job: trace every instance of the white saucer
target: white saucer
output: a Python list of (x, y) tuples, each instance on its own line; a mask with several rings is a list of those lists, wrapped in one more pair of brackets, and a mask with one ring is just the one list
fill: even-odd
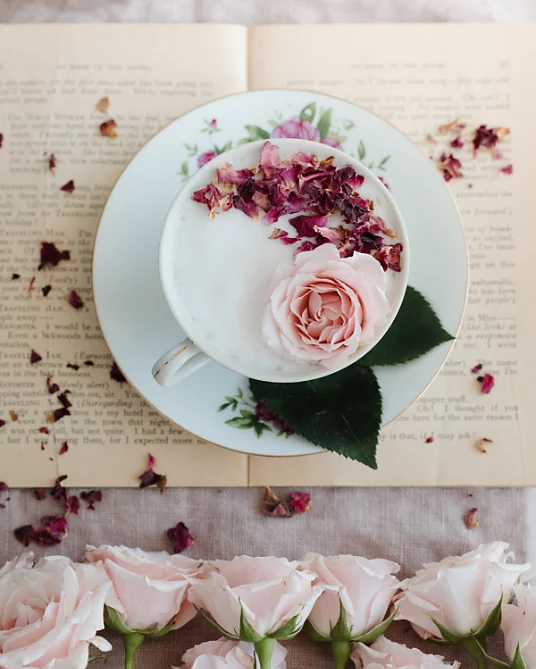
[[(327, 134), (327, 142), (341, 142), (343, 150), (360, 159), (386, 180), (405, 220), (411, 247), (410, 284), (427, 296), (446, 330), (455, 336), (460, 325), (466, 299), (468, 276), (467, 253), (459, 213), (440, 173), (409, 139), (393, 126), (366, 110), (332, 97), (299, 91), (279, 90), (247, 93), (220, 99), (192, 111), (172, 123), (151, 140), (134, 158), (118, 181), (104, 209), (95, 244), (93, 271), (94, 297), (102, 332), (116, 361), (129, 381), (152, 406), (179, 426), (208, 441), (241, 452), (258, 455), (283, 456), (303, 455), (321, 450), (295, 435), (286, 438), (264, 429), (258, 438), (254, 430), (245, 428), (249, 421), (235, 421), (236, 427), (225, 423), (252, 410), (247, 379), (212, 362), (176, 387), (162, 389), (152, 377), (151, 368), (156, 359), (184, 336), (169, 310), (158, 279), (158, 247), (165, 216), (184, 180), (197, 169), (197, 156), (209, 150), (225, 150), (245, 140), (300, 133), (301, 138), (319, 140)], [(389, 422), (413, 403), (438, 373), (452, 345), (446, 342), (410, 364), (376, 369), (383, 397), (383, 425)], [(230, 397), (237, 397), (237, 406), (218, 410)], [(209, 122), (216, 119), (216, 130)]]

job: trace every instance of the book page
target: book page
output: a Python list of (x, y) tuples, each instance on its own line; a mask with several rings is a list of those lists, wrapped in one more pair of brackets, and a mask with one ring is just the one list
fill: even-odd
[[(324, 92), (358, 103), (394, 123), (428, 154), (438, 150), (426, 142), (427, 133), (437, 134), (438, 126), (461, 117), (472, 126), (483, 124), (512, 128), (511, 141), (504, 143), (504, 160), (494, 162), (488, 154), (473, 160), (471, 143), (460, 151), (465, 178), (450, 181), (463, 219), (470, 255), (471, 284), (463, 329), (442, 372), (421, 398), (405, 413), (381, 431), (377, 473), (330, 453), (286, 460), (284, 468), (278, 461), (256, 458), (250, 462), (250, 483), (277, 485), (536, 485), (534, 434), (533, 379), (536, 370), (534, 348), (534, 307), (532, 234), (536, 189), (532, 183), (535, 143), (532, 126), (536, 92), (527, 70), (536, 55), (533, 25), (373, 25), (336, 26), (266, 26), (250, 30), (250, 89), (295, 88)], [(471, 369), (480, 359), (497, 380), (491, 395), (483, 395)], [(513, 162), (514, 175), (500, 174), (499, 166)], [(491, 439), (484, 454), (475, 445), (482, 437)], [(430, 249), (441, 263), (440, 240), (437, 249)], [(424, 443), (432, 435), (433, 443)]]
[[(167, 475), (169, 485), (247, 485), (247, 457), (204, 443), (166, 420), (144, 402), (133, 388), (110, 378), (111, 357), (99, 329), (91, 296), (91, 264), (94, 236), (104, 203), (117, 178), (138, 149), (163, 126), (190, 109), (221, 96), (247, 89), (247, 31), (239, 26), (185, 25), (47, 25), (0, 26), (0, 133), (4, 136), (0, 152), (0, 351), (1, 384), (0, 419), (7, 422), (0, 430), (0, 477), (11, 486), (48, 486), (58, 474), (67, 474), (69, 486), (138, 485), (137, 476), (147, 468), (147, 452), (157, 457), (156, 471)], [(40, 242), (49, 240), (70, 251), (71, 261), (38, 271)], [(70, 390), (71, 415), (51, 425), (46, 414), (60, 406), (57, 394), (46, 391), (49, 376), (49, 383)], [(114, 140), (100, 135), (99, 125), (110, 117), (118, 123), (118, 136)], [(77, 312), (67, 303), (66, 295), (75, 289), (86, 305)], [(105, 95), (111, 102), (108, 116), (96, 110), (96, 103)], [(70, 196), (59, 189), (72, 179), (77, 188)], [(48, 168), (50, 154), (57, 156), (55, 175)], [(136, 424), (150, 427), (145, 437), (138, 433)], [(31, 365), (31, 349), (43, 358)], [(42, 289), (50, 284), (52, 290), (45, 296)], [(59, 456), (64, 441), (69, 450)]]

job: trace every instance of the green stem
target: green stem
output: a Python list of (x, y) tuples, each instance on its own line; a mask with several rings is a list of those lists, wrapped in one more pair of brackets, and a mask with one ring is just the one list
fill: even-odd
[(346, 667), (352, 651), (352, 646), (351, 642), (347, 641), (337, 640), (332, 640), (332, 649), (333, 655), (335, 662), (335, 669), (344, 669)]
[(256, 655), (259, 661), (260, 669), (270, 669), (272, 656), (275, 644), (275, 639), (267, 637), (258, 642), (254, 643), (255, 651)]
[(127, 634), (123, 634), (123, 641), (125, 653), (125, 669), (133, 669), (134, 663), (134, 656), (136, 651), (141, 645), (145, 639), (145, 635), (135, 632)]
[(473, 637), (467, 637), (463, 639), (463, 645), (467, 651), (476, 662), (478, 669), (487, 669), (487, 657), (485, 652), (476, 637), (472, 636)]

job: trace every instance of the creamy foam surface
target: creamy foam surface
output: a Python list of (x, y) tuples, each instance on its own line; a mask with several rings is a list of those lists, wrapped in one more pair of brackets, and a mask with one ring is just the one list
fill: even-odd
[[(276, 224), (266, 225), (234, 209), (209, 219), (207, 207), (192, 200), (191, 195), (196, 189), (204, 187), (215, 175), (216, 168), (224, 162), (215, 158), (201, 180), (196, 174), (173, 207), (162, 241), (161, 274), (170, 306), (188, 336), (209, 355), (222, 364), (250, 377), (273, 381), (296, 380), (319, 369), (318, 363), (302, 363), (278, 356), (264, 341), (262, 330), (263, 315), (269, 300), (268, 286), (272, 273), (279, 262), (291, 263), (298, 244), (288, 245), (268, 238), (276, 226), (295, 234), (294, 228), (288, 224), (289, 217), (284, 217)], [(391, 204), (380, 190), (366, 179), (359, 193), (374, 200), (376, 212), (385, 219), (388, 226), (397, 228)], [(251, 167), (259, 161), (260, 149), (248, 158), (230, 161), (238, 168)], [(393, 285), (401, 278), (389, 270), (387, 296), (394, 294)], [(344, 159), (335, 161), (339, 167), (352, 162)], [(333, 153), (326, 147), (326, 156)], [(281, 159), (288, 156), (282, 152)]]

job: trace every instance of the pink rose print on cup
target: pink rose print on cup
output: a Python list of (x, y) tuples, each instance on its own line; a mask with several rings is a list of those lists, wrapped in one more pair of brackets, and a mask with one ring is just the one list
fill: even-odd
[(268, 345), (281, 355), (303, 363), (317, 362), (327, 367), (332, 368), (345, 364), (361, 344), (368, 343), (374, 338), (376, 330), (385, 325), (391, 309), (386, 296), (386, 277), (380, 263), (370, 255), (356, 252), (351, 256), (341, 259), (337, 248), (332, 244), (325, 244), (311, 251), (302, 252), (295, 259), (293, 264), (280, 263), (274, 273), (268, 292), (270, 296), (263, 320), (263, 334)]
[(343, 150), (343, 148), (340, 142), (336, 139), (328, 137), (325, 137), (325, 138), (321, 140), (321, 143), (332, 147), (339, 150)]
[(309, 121), (302, 120), (297, 116), (285, 121), (284, 121), (272, 131), (271, 138), (293, 138), (314, 141), (320, 141), (320, 131), (312, 125)]
[(202, 153), (197, 156), (197, 167), (200, 168), (212, 160), (217, 156), (216, 152), (213, 150), (209, 150)]

